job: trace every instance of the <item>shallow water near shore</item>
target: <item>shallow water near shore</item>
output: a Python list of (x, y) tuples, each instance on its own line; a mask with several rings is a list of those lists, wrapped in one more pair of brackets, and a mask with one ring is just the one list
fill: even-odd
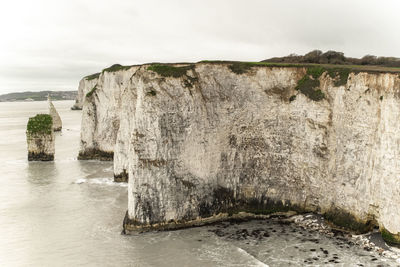
[(329, 237), (316, 231), (305, 229), (294, 223), (282, 223), (281, 219), (259, 220), (238, 223), (234, 222), (225, 222), (203, 227), (165, 232), (153, 232), (129, 236), (121, 235), (122, 223), (127, 207), (127, 184), (113, 183), (112, 162), (77, 161), (79, 146), (81, 111), (70, 111), (73, 101), (54, 101), (63, 122), (63, 131), (56, 134), (56, 153), (54, 162), (27, 162), (27, 156), (25, 130), (28, 118), (38, 113), (47, 113), (47, 102), (24, 102), (0, 103), (0, 266), (297, 266), (310, 265), (355, 266), (400, 266), (400, 261), (394, 257), (386, 257), (373, 250), (369, 251), (339, 236)]

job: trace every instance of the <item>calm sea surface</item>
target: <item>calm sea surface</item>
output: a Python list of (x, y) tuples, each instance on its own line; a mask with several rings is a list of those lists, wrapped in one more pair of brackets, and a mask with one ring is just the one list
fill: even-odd
[(62, 133), (56, 133), (56, 153), (54, 162), (28, 162), (25, 131), (28, 118), (38, 113), (47, 113), (47, 102), (0, 103), (0, 266), (300, 266), (304, 265), (369, 266), (396, 266), (400, 265), (396, 260), (381, 257), (375, 252), (368, 252), (359, 247), (346, 244), (311, 231), (304, 230), (294, 225), (283, 225), (275, 221), (254, 221), (238, 224), (223, 223), (211, 226), (168, 232), (149, 233), (130, 236), (121, 235), (122, 221), (127, 208), (127, 185), (112, 182), (112, 162), (76, 161), (79, 143), (81, 112), (69, 110), (74, 101), (55, 101), (54, 104), (58, 110), (63, 122)]

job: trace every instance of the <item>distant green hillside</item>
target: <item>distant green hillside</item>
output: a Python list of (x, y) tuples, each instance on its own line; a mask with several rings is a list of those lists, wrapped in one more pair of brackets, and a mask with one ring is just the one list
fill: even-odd
[(49, 93), (51, 98), (53, 100), (75, 100), (77, 96), (77, 91), (47, 91), (33, 92), (27, 91), (29, 92), (19, 92), (0, 95), (0, 102), (26, 101), (40, 101), (47, 100), (47, 97)]

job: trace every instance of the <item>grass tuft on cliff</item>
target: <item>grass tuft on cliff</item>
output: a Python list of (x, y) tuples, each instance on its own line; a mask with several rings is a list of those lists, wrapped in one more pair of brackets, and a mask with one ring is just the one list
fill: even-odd
[(229, 65), (229, 69), (233, 72), (240, 75), (241, 74), (247, 73), (254, 65), (254, 63), (248, 62), (234, 62), (233, 64)]
[(317, 89), (320, 85), (320, 81), (316, 78), (312, 79), (311, 77), (310, 79), (310, 75), (306, 74), (303, 78), (299, 80), (297, 85), (294, 90), (297, 90), (306, 96), (310, 99), (314, 101), (319, 101), (323, 100), (325, 96), (323, 92), (319, 89)]
[(107, 72), (115, 72), (123, 70), (127, 70), (131, 68), (133, 66), (123, 66), (119, 64), (115, 64), (107, 68), (102, 70), (102, 73)]
[(381, 231), (382, 238), (388, 243), (391, 245), (393, 245), (400, 246), (400, 236), (392, 234), (384, 228), (382, 228)]
[(159, 64), (154, 64), (150, 66), (146, 69), (155, 72), (164, 77), (171, 77), (178, 78), (183, 76), (186, 75), (187, 71), (194, 68), (194, 65), (185, 66), (177, 67), (169, 65)]
[(335, 79), (334, 84), (336, 86), (342, 86), (346, 84), (348, 79), (349, 74), (352, 72), (356, 73), (358, 71), (352, 71), (351, 69), (347, 68), (330, 68), (332, 69), (327, 69), (328, 75), (333, 79)]
[(93, 87), (86, 95), (86, 97), (91, 97), (93, 94), (97, 89), (97, 85)]
[(53, 120), (52, 122), (52, 117), (48, 114), (38, 114), (34, 117), (29, 118), (27, 126), (27, 132), (31, 134), (51, 134), (52, 130)]
[(325, 96), (323, 92), (319, 89), (320, 83), (319, 79), (323, 73), (327, 72), (327, 73), (333, 80), (335, 86), (342, 86), (346, 84), (350, 73), (355, 71), (349, 68), (326, 68), (323, 66), (308, 66), (306, 75), (303, 78), (299, 80), (297, 85), (295, 89), (299, 91), (305, 95), (312, 100), (317, 101), (321, 101)]
[(314, 79), (318, 79), (326, 70), (326, 69), (320, 66), (315, 66), (307, 68), (307, 74), (312, 76)]
[(95, 79), (99, 78), (100, 74), (101, 73), (94, 73), (96, 74), (92, 74), (85, 77), (85, 79), (89, 81)]

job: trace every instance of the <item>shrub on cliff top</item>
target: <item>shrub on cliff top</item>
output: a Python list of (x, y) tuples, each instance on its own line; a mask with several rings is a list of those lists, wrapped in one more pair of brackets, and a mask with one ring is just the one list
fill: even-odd
[(94, 73), (96, 74), (89, 75), (84, 78), (89, 81), (91, 80), (96, 79), (100, 76), (100, 73)]
[(185, 66), (177, 67), (169, 65), (157, 64), (153, 64), (146, 69), (152, 71), (153, 71), (164, 77), (171, 77), (178, 78), (183, 76), (186, 75), (187, 71), (191, 69), (193, 69), (194, 65)]
[(34, 117), (30, 117), (27, 126), (27, 132), (33, 134), (51, 134), (52, 130), (53, 121), (51, 116), (47, 114), (38, 114)]
[(234, 62), (233, 64), (229, 65), (229, 69), (233, 72), (237, 74), (241, 74), (246, 73), (254, 66), (254, 64), (250, 62)]
[(115, 64), (111, 66), (105, 69), (104, 68), (102, 72), (117, 72), (117, 71), (130, 69), (133, 66), (123, 66), (119, 64)]

